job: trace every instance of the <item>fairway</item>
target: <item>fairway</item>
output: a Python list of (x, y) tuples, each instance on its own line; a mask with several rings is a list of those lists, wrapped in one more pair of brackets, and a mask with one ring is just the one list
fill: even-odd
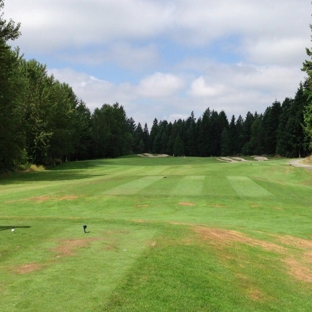
[[(250, 161), (225, 164), (212, 157), (204, 158), (189, 157), (145, 158), (130, 156), (119, 158), (65, 163), (51, 170), (15, 174), (0, 177), (0, 288), (1, 292), (0, 311), (228, 311), (312, 311), (312, 211), (311, 207), (312, 175), (309, 169), (289, 166), (287, 159), (271, 159), (265, 162)], [(87, 234), (83, 230), (83, 224), (87, 224)]]
[(264, 188), (260, 186), (249, 178), (244, 176), (228, 176), (227, 178), (230, 183), (231, 187), (235, 190), (238, 195), (244, 197), (256, 197), (267, 196), (274, 195)]

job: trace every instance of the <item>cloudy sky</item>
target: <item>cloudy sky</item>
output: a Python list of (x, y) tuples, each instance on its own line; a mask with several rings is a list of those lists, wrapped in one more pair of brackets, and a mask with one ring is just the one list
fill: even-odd
[(261, 113), (276, 100), (282, 101), (287, 97), (293, 97), (305, 74), (300, 70), (303, 62), (306, 58), (305, 47), (310, 47), (310, 29), (312, 6), (309, 0), (142, 0), (5, 0), (4, 17), (21, 23), (22, 36), (11, 44), (19, 46), (26, 59), (34, 59), (46, 65), (48, 69), (59, 81), (68, 83), (92, 111), (105, 103), (112, 104), (117, 102), (124, 106), (128, 117), (133, 117), (136, 122), (151, 124), (153, 119), (173, 121), (179, 118), (187, 118), (193, 110), (197, 119), (208, 108), (218, 111), (224, 110), (230, 120), (232, 115), (245, 117), (248, 111)]

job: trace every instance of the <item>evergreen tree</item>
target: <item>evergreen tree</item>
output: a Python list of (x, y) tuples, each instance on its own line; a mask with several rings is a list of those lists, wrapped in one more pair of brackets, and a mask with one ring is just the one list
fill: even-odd
[(142, 123), (138, 123), (138, 124), (134, 132), (134, 152), (137, 153), (142, 153), (147, 152), (149, 151), (145, 149), (144, 141), (144, 137), (143, 130), (141, 124)]
[(179, 134), (178, 133), (175, 139), (174, 146), (174, 155), (177, 156), (183, 156), (184, 154), (184, 150), (183, 143), (181, 139)]
[(258, 116), (257, 115), (251, 127), (251, 136), (250, 141), (248, 145), (249, 153), (252, 154), (261, 155), (263, 152), (263, 141), (264, 141), (262, 129), (262, 115)]
[(223, 156), (227, 156), (230, 155), (230, 141), (229, 130), (225, 126), (221, 134), (221, 154), (219, 155)]
[(200, 152), (200, 156), (205, 156), (203, 157), (211, 156), (211, 144), (210, 140), (211, 124), (211, 112), (209, 108), (203, 113), (201, 120), (199, 121), (200, 125), (199, 135), (200, 139), (200, 148), (199, 146)]
[(245, 143), (245, 139), (246, 139), (243, 133), (244, 124), (244, 120), (240, 114), (236, 121), (236, 133), (237, 137), (235, 154), (242, 154), (243, 152), (243, 148)]
[(291, 129), (291, 139), (292, 137), (291, 143), (294, 153), (292, 157), (300, 157), (308, 155), (309, 150), (306, 145), (306, 134), (304, 130), (304, 114), (309, 103), (308, 96), (304, 91), (304, 87), (302, 83), (301, 83), (296, 93), (293, 104), (291, 107), (291, 109), (289, 129)]
[(264, 151), (266, 154), (270, 154), (272, 155), (276, 153), (277, 141), (277, 131), (279, 123), (279, 117), (281, 113), (281, 106), (280, 102), (276, 101), (273, 104), (265, 110), (263, 117), (262, 126), (264, 138)]
[(92, 135), (94, 147), (94, 152), (95, 156), (100, 158), (104, 157), (113, 158), (130, 153), (129, 149), (131, 145), (131, 138), (132, 138), (127, 119), (126, 114), (123, 107), (117, 103), (111, 105), (105, 104), (99, 109), (95, 109), (95, 110), (92, 116)]
[(159, 144), (159, 135), (157, 141), (158, 142), (155, 142), (156, 136), (157, 136), (159, 131), (158, 120), (155, 118), (153, 122), (153, 123), (150, 134), (150, 139), (151, 151), (152, 153), (156, 153), (155, 146), (156, 148)]
[(166, 120), (159, 122), (159, 134), (160, 144), (160, 148), (158, 152), (159, 153), (163, 153), (167, 154), (168, 152), (168, 143), (169, 145), (168, 139), (169, 141), (168, 132), (168, 123)]
[[(307, 144), (309, 149), (312, 150), (312, 49), (306, 48), (306, 53), (308, 57), (308, 60), (305, 60), (303, 63), (302, 71), (305, 71), (308, 76), (305, 83), (305, 89), (304, 89), (307, 96), (307, 104), (304, 113), (304, 128), (306, 136)], [(312, 30), (312, 25), (310, 25), (310, 29)]]
[(229, 125), (229, 129), (228, 133), (229, 139), (229, 151), (228, 155), (233, 155), (233, 156), (237, 154), (239, 150), (238, 143), (238, 135), (236, 123), (235, 116), (233, 115), (231, 119), (231, 121)]
[(279, 123), (277, 131), (277, 140), (276, 153), (279, 155), (287, 157), (294, 157), (292, 148), (290, 142), (292, 141), (291, 137), (291, 133), (289, 127), (289, 121), (291, 117), (291, 113), (292, 109), (291, 108), (293, 105), (293, 99), (287, 98), (286, 97), (282, 104), (281, 109), (281, 114), (279, 118)]
[(190, 117), (186, 120), (185, 125), (185, 155), (190, 156), (196, 156), (197, 152), (197, 142), (196, 123), (196, 119), (195, 119), (193, 111), (192, 110)]
[(251, 128), (253, 123), (255, 119), (254, 115), (252, 113), (248, 112), (242, 126), (241, 133), (242, 155), (251, 155), (250, 145), (251, 133)]
[[(7, 41), (17, 39), (20, 35), (20, 24), (16, 24), (11, 19), (8, 23), (3, 17), (2, 11), (0, 14), (0, 113), (0, 171), (13, 169), (17, 167), (25, 161), (25, 138), (23, 124), (22, 125), (23, 120), (22, 95), (25, 89), (24, 83), (19, 70), (19, 62), (20, 58), (18, 50), (13, 51), (7, 43)], [(4, 1), (0, 0), (0, 12), (4, 6)]]
[(74, 148), (74, 152), (71, 159), (82, 160), (91, 159), (91, 144), (92, 140), (91, 135), (91, 111), (87, 108), (85, 103), (81, 100), (80, 100), (74, 112), (73, 123), (73, 134), (76, 138), (74, 140), (75, 144)]
[(143, 139), (144, 149), (146, 152), (150, 152), (151, 149), (150, 144), (150, 139), (149, 130), (147, 124), (148, 123), (145, 123), (143, 133)]

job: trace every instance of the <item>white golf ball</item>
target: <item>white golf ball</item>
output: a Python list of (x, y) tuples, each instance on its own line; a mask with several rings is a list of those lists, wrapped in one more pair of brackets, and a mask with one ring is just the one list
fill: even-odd
[(12, 229), (11, 232), (14, 232), (14, 229)]

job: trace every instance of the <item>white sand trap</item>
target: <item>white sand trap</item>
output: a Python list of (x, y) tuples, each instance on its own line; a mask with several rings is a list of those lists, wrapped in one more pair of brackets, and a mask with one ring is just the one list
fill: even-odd
[(258, 156), (254, 155), (256, 156), (250, 156), (255, 159), (253, 160), (262, 161), (266, 161), (269, 159), (266, 157), (262, 156)]
[(156, 158), (159, 157), (157, 158), (162, 157), (167, 157), (170, 155), (164, 154), (160, 154), (154, 155), (149, 153), (146, 153), (142, 154), (137, 154), (137, 156), (144, 157)]
[(246, 159), (239, 157), (230, 157), (234, 160), (239, 161), (248, 161)]
[(229, 157), (221, 157), (219, 158), (223, 161), (230, 162), (235, 162), (235, 160)]

